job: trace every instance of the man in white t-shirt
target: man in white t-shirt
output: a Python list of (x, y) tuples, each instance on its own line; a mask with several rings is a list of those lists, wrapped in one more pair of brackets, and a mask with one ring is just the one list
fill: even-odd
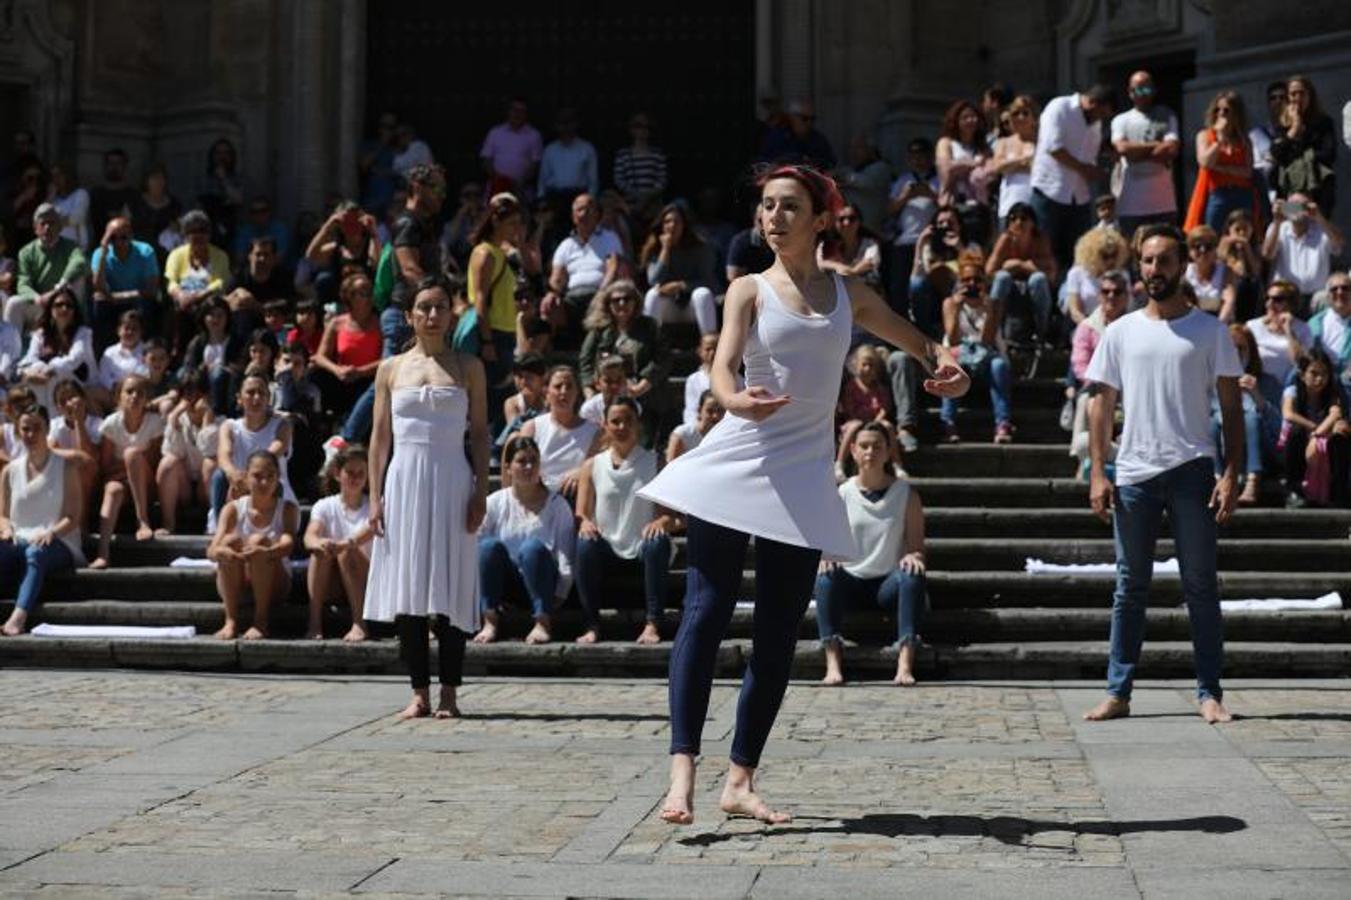
[(1316, 292), (1323, 288), (1330, 274), (1332, 257), (1341, 252), (1344, 244), (1343, 235), (1335, 225), (1325, 218), (1317, 205), (1304, 193), (1292, 193), (1287, 199), (1273, 204), (1273, 220), (1266, 233), (1262, 249), (1263, 255), (1273, 268), (1272, 279), (1293, 283), (1306, 301)]
[[(592, 297), (615, 277), (623, 250), (621, 242), (614, 233), (600, 226), (601, 214), (594, 195), (582, 192), (571, 203), (571, 217), (574, 229), (569, 236), (560, 242), (553, 255), (549, 281), (549, 291), (542, 300), (541, 313), (547, 317), (566, 316), (569, 333), (578, 331)], [(580, 334), (569, 335), (580, 340)]]
[[(1243, 470), (1244, 424), (1238, 379), (1244, 372), (1225, 324), (1189, 305), (1180, 289), (1185, 261), (1184, 236), (1173, 226), (1147, 225), (1139, 254), (1140, 274), (1149, 298), (1145, 308), (1118, 318), (1104, 331), (1085, 376), (1096, 392), (1090, 403), (1091, 506), (1101, 519), (1114, 521), (1118, 570), (1112, 615), (1107, 698), (1084, 717), (1095, 721), (1129, 716), (1131, 691), (1141, 651), (1156, 542), (1165, 510), (1173, 534), (1191, 626), (1201, 715), (1209, 723), (1230, 722), (1219, 685), (1224, 651), (1217, 576), (1217, 526), (1227, 522), (1236, 504), (1238, 473)], [(1217, 450), (1211, 434), (1211, 392), (1219, 393), (1225, 456), (1223, 474), (1215, 479)], [(1115, 488), (1108, 478), (1106, 468), (1118, 398), (1124, 410), (1123, 429), (1115, 459)]]
[(1074, 243), (1092, 224), (1091, 205), (1102, 173), (1097, 163), (1102, 138), (1101, 121), (1111, 115), (1114, 103), (1112, 89), (1103, 85), (1096, 85), (1087, 91), (1052, 99), (1042, 111), (1030, 177), (1032, 192), (1030, 201), (1036, 214), (1038, 227), (1049, 236), (1060, 271), (1068, 271), (1073, 264)]
[(1123, 233), (1129, 238), (1139, 226), (1154, 223), (1176, 224), (1177, 201), (1173, 178), (1173, 163), (1180, 149), (1177, 118), (1173, 111), (1155, 101), (1155, 85), (1148, 71), (1138, 71), (1130, 77), (1128, 89), (1133, 108), (1114, 117), (1111, 123), (1111, 137), (1114, 148), (1121, 157), (1123, 169), (1117, 211)]

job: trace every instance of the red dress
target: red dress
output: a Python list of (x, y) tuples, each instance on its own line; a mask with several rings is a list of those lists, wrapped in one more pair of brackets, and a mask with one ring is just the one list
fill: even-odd
[(838, 420), (841, 424), (849, 420), (870, 421), (876, 419), (879, 413), (884, 413), (888, 419), (893, 419), (892, 400), (889, 388), (886, 384), (880, 382), (872, 388), (864, 387), (856, 377), (850, 377), (845, 381), (841, 391)]

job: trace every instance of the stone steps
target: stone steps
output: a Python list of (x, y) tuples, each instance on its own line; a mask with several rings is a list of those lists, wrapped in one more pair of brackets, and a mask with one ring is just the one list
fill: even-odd
[[(974, 537), (1018, 535), (1024, 537), (1063, 538), (1112, 537), (1112, 525), (1100, 520), (1086, 505), (1063, 508), (993, 508), (977, 506), (933, 506), (932, 497), (943, 499), (944, 488), (926, 484), (921, 489), (925, 504), (926, 535), (938, 538)], [(1241, 508), (1220, 531), (1221, 538), (1265, 538), (1327, 540), (1342, 540), (1351, 537), (1351, 510), (1319, 510), (1251, 509)], [(1166, 536), (1171, 532), (1166, 520), (1161, 533)], [(981, 490), (973, 490), (970, 500), (978, 499)]]
[[(955, 645), (982, 643), (1103, 639), (1110, 626), (1110, 607), (1092, 608), (1015, 608), (937, 609), (926, 615), (920, 632), (929, 643)], [(146, 626), (193, 626), (199, 634), (210, 635), (224, 623), (221, 605), (213, 601), (134, 601), (94, 599), (82, 601), (59, 601), (43, 605), (42, 620), (54, 624)], [(1228, 639), (1242, 641), (1268, 640), (1304, 643), (1351, 643), (1351, 609), (1339, 610), (1260, 612), (1242, 611), (1226, 613), (1225, 628)], [(846, 616), (843, 632), (852, 640), (882, 647), (896, 640), (894, 620), (877, 610), (851, 610)], [(1186, 609), (1174, 606), (1147, 609), (1148, 634), (1152, 640), (1187, 640), (1190, 634)], [(603, 640), (624, 643), (636, 636), (646, 618), (640, 609), (605, 610), (600, 627)], [(307, 608), (294, 601), (272, 610), (272, 633), (281, 638), (299, 638), (307, 624)], [(579, 609), (570, 604), (552, 616), (556, 633), (561, 640), (569, 640), (581, 633), (584, 623)], [(351, 622), (345, 608), (328, 606), (324, 614), (324, 633), (331, 638), (344, 634)], [(746, 639), (752, 635), (753, 609), (737, 608), (728, 630), (729, 639)], [(513, 609), (503, 616), (503, 635), (521, 636), (531, 627), (526, 613)], [(807, 612), (798, 634), (804, 641), (817, 637), (817, 615), (814, 605)], [(680, 614), (678, 608), (670, 608), (663, 626), (664, 637), (672, 638)], [(373, 635), (390, 636), (389, 627), (373, 624)], [(0, 614), (7, 614), (13, 603), (0, 601)]]
[[(396, 674), (402, 671), (396, 641), (384, 640), (351, 645), (336, 641), (218, 641), (207, 637), (188, 640), (42, 638), (29, 635), (0, 640), (0, 663), (8, 666), (173, 669), (177, 670), (357, 674)], [(917, 672), (921, 678), (1101, 678), (1105, 670), (1105, 641), (1062, 641), (970, 644), (965, 646), (924, 645), (917, 656)], [(513, 641), (486, 646), (469, 645), (465, 666), (467, 675), (535, 675), (592, 677), (665, 677), (669, 661), (670, 642), (652, 646), (613, 642), (587, 645), (560, 642), (540, 647)], [(1351, 644), (1229, 641), (1226, 646), (1225, 673), (1231, 677), (1259, 672), (1268, 677), (1341, 677), (1351, 670)], [(1141, 678), (1186, 677), (1193, 673), (1191, 643), (1184, 641), (1155, 641), (1146, 644), (1140, 668)], [(849, 677), (871, 679), (890, 677), (896, 664), (893, 649), (850, 646), (844, 653)], [(717, 656), (715, 675), (736, 678), (750, 653), (748, 640), (724, 641)], [(795, 678), (820, 678), (823, 663), (815, 641), (800, 641), (794, 667)]]

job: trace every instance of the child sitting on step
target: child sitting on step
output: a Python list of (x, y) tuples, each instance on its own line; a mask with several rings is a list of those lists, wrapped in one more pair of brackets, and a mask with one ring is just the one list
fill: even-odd
[(164, 426), (164, 418), (148, 407), (148, 383), (142, 375), (129, 375), (117, 385), (117, 409), (104, 420), (100, 427), (100, 472), (104, 482), (101, 508), (98, 553), (89, 568), (102, 569), (109, 565), (110, 541), (127, 494), (131, 495), (137, 521), (135, 536), (138, 541), (150, 540), (155, 533), (150, 523), (151, 494)]
[(361, 444), (350, 444), (338, 451), (325, 469), (325, 496), (313, 506), (303, 543), (310, 556), (307, 577), (309, 600), (309, 620), (306, 637), (318, 640), (323, 638), (322, 615), (324, 605), (334, 599), (347, 599), (351, 612), (351, 627), (342, 640), (349, 642), (363, 641), (367, 638), (363, 617), (371, 541), (375, 535), (369, 524), (369, 502), (367, 494), (367, 451)]

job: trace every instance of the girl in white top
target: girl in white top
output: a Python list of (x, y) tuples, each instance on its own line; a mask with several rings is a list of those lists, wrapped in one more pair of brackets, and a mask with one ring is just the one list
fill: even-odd
[(898, 478), (892, 469), (892, 440), (890, 428), (881, 423), (867, 423), (855, 434), (850, 451), (859, 474), (840, 485), (839, 494), (846, 507), (852, 533), (861, 549), (861, 556), (847, 563), (822, 562), (816, 586), (817, 622), (826, 662), (825, 685), (844, 684), (842, 669), (843, 649), (840, 631), (846, 606), (875, 604), (897, 616), (898, 662), (893, 684), (913, 685), (917, 618), (924, 605), (926, 564), (923, 508), (918, 494), (905, 478)]
[(251, 369), (240, 384), (238, 401), (242, 416), (222, 422), (218, 437), (217, 467), (211, 478), (210, 487), (212, 515), (218, 515), (228, 499), (240, 497), (247, 491), (246, 464), (251, 455), (260, 450), (266, 450), (278, 457), (282, 466), (280, 476), (283, 496), (292, 502), (296, 499), (286, 474), (286, 466), (291, 452), (292, 424), (275, 413), (269, 406), (270, 384), (266, 373)]
[(118, 395), (118, 407), (100, 426), (100, 468), (104, 483), (100, 520), (99, 548), (97, 557), (89, 567), (99, 569), (108, 567), (111, 537), (127, 495), (131, 495), (137, 520), (136, 541), (147, 541), (155, 535), (150, 523), (151, 492), (164, 428), (163, 418), (148, 408), (147, 383), (145, 377), (133, 375), (122, 381)]
[(290, 592), (291, 578), (285, 562), (294, 545), (294, 535), (299, 526), (299, 506), (283, 497), (280, 484), (281, 461), (269, 451), (261, 450), (251, 454), (246, 463), (247, 494), (224, 506), (207, 557), (216, 563), (216, 584), (224, 606), (225, 621), (214, 637), (230, 641), (238, 636), (239, 612), (245, 589), (251, 587), (254, 604), (254, 624), (241, 636), (246, 640), (266, 638), (269, 632), (269, 610), (274, 601), (284, 601)]
[(74, 467), (48, 448), (48, 420), (45, 410), (35, 405), (19, 415), (18, 428), (26, 453), (5, 467), (0, 482), (0, 569), (23, 572), (16, 589), (15, 608), (1, 630), (7, 636), (22, 634), (38, 601), (45, 577), (53, 571), (77, 567), (85, 563), (80, 544), (79, 520), (81, 505), (80, 481)]
[(534, 645), (551, 641), (551, 611), (566, 597), (572, 583), (575, 536), (573, 514), (566, 501), (542, 482), (539, 446), (534, 438), (520, 433), (509, 440), (504, 450), (504, 482), (509, 476), (510, 484), (487, 497), (487, 513), (479, 533), (479, 579), (483, 627), (473, 639), (475, 643), (490, 643), (497, 639), (500, 623), (500, 611), (509, 581), (519, 581), (530, 599), (535, 625), (524, 640)]
[[(551, 369), (546, 377), (546, 393), (547, 411), (525, 423), (519, 434), (534, 439), (539, 449), (541, 478), (546, 487), (569, 498), (575, 497), (582, 464), (597, 453), (602, 445), (603, 435), (597, 424), (582, 419), (577, 411), (577, 402), (580, 395), (576, 373), (570, 366), (562, 365)], [(504, 464), (501, 471), (508, 474), (508, 466)]]
[(38, 327), (31, 332), (27, 351), (16, 368), (19, 379), (33, 388), (41, 404), (52, 414), (52, 390), (61, 380), (71, 378), (87, 386), (97, 377), (97, 361), (94, 355), (92, 331), (84, 325), (79, 303), (73, 291), (67, 287), (55, 294), (40, 316)]
[(31, 406), (38, 403), (36, 391), (26, 385), (16, 385), (9, 388), (5, 395), (4, 411), (5, 420), (0, 428), (0, 466), (20, 457), (25, 451), (18, 430), (18, 421), (20, 414)]
[(704, 438), (723, 417), (725, 412), (711, 390), (706, 390), (700, 398), (695, 422), (678, 426), (673, 430), (668, 442), (665, 462), (670, 463), (685, 453), (698, 447)]
[(1217, 250), (1218, 238), (1214, 230), (1206, 225), (1197, 225), (1187, 234), (1187, 248), (1190, 259), (1183, 276), (1195, 292), (1198, 308), (1217, 316), (1223, 323), (1233, 323), (1237, 294), (1229, 273), (1223, 262), (1219, 260)]
[(643, 575), (646, 623), (636, 642), (651, 645), (661, 641), (659, 628), (667, 592), (667, 576), (672, 558), (671, 531), (675, 524), (674, 517), (636, 492), (656, 476), (659, 462), (656, 452), (637, 445), (641, 431), (637, 404), (632, 398), (620, 397), (609, 403), (605, 413), (605, 427), (609, 448), (596, 455), (584, 469), (578, 487), (577, 512), (580, 520), (577, 559), (578, 595), (588, 620), (586, 631), (577, 639), (577, 643), (595, 643), (599, 638), (599, 616), (606, 573), (615, 570), (621, 561), (639, 562)]
[(208, 487), (216, 467), (218, 427), (211, 407), (205, 375), (199, 371), (190, 374), (181, 385), (178, 402), (168, 413), (156, 478), (161, 514), (161, 532), (172, 535), (177, 529), (177, 516), (181, 506), (195, 499), (204, 506), (210, 502)]
[(351, 613), (351, 627), (342, 640), (349, 642), (364, 641), (367, 636), (364, 626), (364, 604), (369, 567), (370, 543), (374, 536), (369, 524), (369, 501), (367, 496), (368, 468), (366, 448), (358, 444), (350, 444), (339, 450), (326, 468), (326, 480), (329, 494), (314, 504), (304, 538), (304, 547), (310, 554), (307, 578), (309, 601), (308, 639), (323, 639), (322, 614), (324, 605), (337, 597), (347, 599)]
[(1000, 176), (1000, 184), (997, 213), (1002, 231), (1011, 206), (1019, 202), (1030, 203), (1032, 195), (1030, 173), (1036, 146), (1039, 109), (1035, 100), (1027, 95), (1020, 95), (1012, 101), (1007, 109), (1012, 134), (996, 139), (993, 149), (992, 174)]
[[(710, 372), (716, 352), (718, 341), (718, 333), (702, 334), (696, 351), (700, 362), (700, 367), (686, 377), (682, 421), (685, 426), (694, 426), (699, 416), (703, 395), (711, 389)], [(745, 385), (739, 373), (736, 379), (737, 391)], [(692, 449), (691, 445), (685, 449)]]
[[(754, 791), (753, 775), (786, 688), (801, 619), (809, 602), (820, 556), (849, 559), (858, 553), (833, 476), (833, 418), (853, 324), (904, 350), (931, 375), (924, 387), (942, 396), (964, 394), (970, 383), (947, 350), (940, 349), (860, 281), (823, 273), (816, 264), (814, 247), (843, 203), (832, 180), (806, 166), (782, 166), (763, 177), (757, 219), (777, 260), (764, 274), (736, 279), (726, 293), (723, 328), (711, 374), (714, 394), (729, 413), (696, 448), (669, 465), (639, 493), (662, 506), (688, 514), (689, 573), (683, 616), (671, 658), (671, 785), (660, 812), (665, 821), (691, 824), (695, 768), (710, 692), (717, 647), (739, 597), (747, 543), (756, 536), (756, 637), (740, 698), (730, 766), (720, 805), (724, 811), (778, 824), (791, 818), (770, 808)], [(735, 375), (744, 358), (746, 389), (735, 390)]]
[(120, 315), (118, 327), (118, 343), (109, 346), (104, 352), (99, 364), (99, 381), (102, 388), (110, 394), (122, 379), (130, 375), (148, 375), (148, 370), (145, 360), (145, 352), (142, 344), (143, 322), (140, 313), (135, 310), (129, 310)]
[(83, 488), (82, 497), (90, 497), (97, 485), (101, 458), (100, 452), (102, 419), (88, 411), (88, 402), (85, 390), (77, 381), (65, 380), (58, 384), (54, 392), (54, 404), (59, 414), (51, 423), (48, 440), (50, 447), (77, 469)]
[(611, 402), (620, 397), (628, 395), (628, 382), (626, 376), (626, 363), (622, 356), (610, 355), (601, 358), (596, 367), (596, 380), (593, 386), (594, 393), (581, 404), (579, 416), (603, 429), (606, 410)]

